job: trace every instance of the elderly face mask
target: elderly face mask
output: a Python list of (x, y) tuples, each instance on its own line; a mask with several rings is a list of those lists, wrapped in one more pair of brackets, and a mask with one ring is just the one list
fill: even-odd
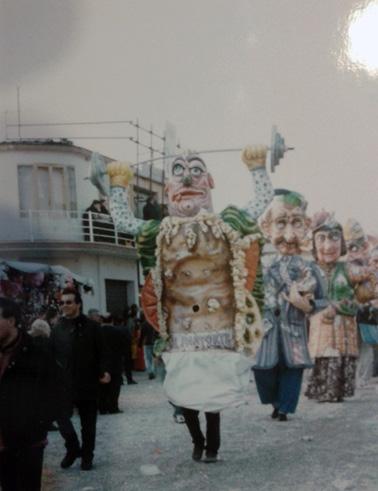
[(190, 155), (186, 157), (178, 157), (173, 161), (171, 169), (171, 177), (166, 187), (168, 202), (169, 215), (173, 216), (186, 217), (194, 216), (202, 209), (212, 212), (212, 208), (211, 190), (214, 186), (213, 180), (206, 167), (205, 163), (197, 155)]
[(301, 248), (301, 242), (305, 236), (307, 228), (303, 211), (298, 208), (292, 208), (281, 203), (276, 203), (272, 211), (272, 220), (270, 228), (270, 238), (273, 244), (281, 254), (286, 255), (300, 254)]
[(340, 230), (336, 229), (332, 230), (321, 230), (315, 233), (314, 240), (317, 257), (319, 263), (324, 264), (331, 264), (337, 261), (341, 255), (342, 243), (342, 234)]

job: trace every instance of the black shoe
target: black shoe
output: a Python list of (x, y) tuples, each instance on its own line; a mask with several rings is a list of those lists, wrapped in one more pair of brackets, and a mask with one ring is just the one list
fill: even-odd
[(282, 422), (287, 421), (288, 421), (287, 415), (283, 413), (279, 413), (278, 416), (278, 421)]
[(277, 419), (279, 415), (279, 412), (277, 408), (274, 408), (273, 413), (272, 411), (271, 418), (273, 419)]
[(217, 452), (207, 451), (206, 452), (206, 456), (204, 460), (205, 463), (216, 463), (218, 459), (217, 456)]
[(155, 379), (155, 375), (151, 373), (152, 374), (149, 374), (148, 378), (150, 379), (148, 380), (152, 380)]
[(192, 459), (195, 461), (200, 461), (202, 458), (203, 453), (204, 449), (203, 445), (194, 445), (193, 451), (192, 454)]
[(131, 380), (126, 382), (128, 383), (126, 384), (131, 385), (136, 384), (138, 383), (134, 380)]
[(119, 409), (114, 410), (110, 410), (109, 413), (110, 414), (115, 414), (124, 413), (124, 411), (118, 408)]
[(80, 458), (80, 450), (69, 450), (64, 457), (61, 462), (61, 468), (65, 469), (71, 467), (72, 465), (79, 456)]
[(81, 470), (88, 471), (92, 469), (93, 467), (93, 459), (91, 458), (82, 458), (81, 463)]
[(108, 414), (110, 412), (107, 410), (99, 410), (99, 414), (102, 415)]

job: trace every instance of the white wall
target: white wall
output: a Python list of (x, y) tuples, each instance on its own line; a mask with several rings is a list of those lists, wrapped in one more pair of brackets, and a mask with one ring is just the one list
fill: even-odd
[(25, 165), (38, 163), (47, 164), (69, 165), (75, 168), (77, 199), (78, 210), (82, 210), (88, 207), (94, 199), (98, 199), (98, 191), (89, 181), (84, 178), (88, 176), (88, 169), (89, 163), (85, 156), (74, 152), (62, 151), (64, 147), (60, 150), (58, 146), (56, 150), (42, 150), (42, 144), (34, 149), (20, 150), (15, 149), (5, 150), (0, 150), (0, 181), (1, 185), (0, 202), (0, 240), (27, 240), (29, 229), (29, 224), (27, 218), (20, 218), (19, 213), (18, 165)]
[(126, 259), (121, 257), (90, 256), (81, 254), (73, 258), (61, 257), (63, 258), (55, 257), (51, 264), (59, 264), (66, 267), (76, 274), (92, 279), (95, 286), (93, 294), (83, 294), (83, 302), (84, 312), (91, 308), (97, 308), (102, 312), (106, 312), (106, 303), (105, 280), (108, 279), (133, 282), (128, 292), (128, 298), (129, 304), (138, 303), (138, 288), (137, 265), (135, 260)]

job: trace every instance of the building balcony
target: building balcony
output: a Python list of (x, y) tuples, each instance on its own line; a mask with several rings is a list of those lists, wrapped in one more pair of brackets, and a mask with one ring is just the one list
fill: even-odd
[(60, 210), (49, 211), (33, 210), (21, 211), (18, 218), (11, 220), (0, 220), (0, 247), (1, 255), (4, 256), (4, 251), (13, 252), (24, 250), (61, 250), (104, 254), (128, 256), (136, 259), (136, 248), (133, 236), (117, 232), (110, 216), (98, 213)]

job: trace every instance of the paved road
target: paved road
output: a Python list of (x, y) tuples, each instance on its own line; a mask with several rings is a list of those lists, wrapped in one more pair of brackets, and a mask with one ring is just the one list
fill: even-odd
[[(250, 404), (224, 412), (222, 416), (222, 443), (219, 462), (215, 464), (196, 463), (191, 460), (191, 443), (185, 426), (174, 423), (171, 411), (158, 381), (148, 381), (145, 374), (137, 375), (138, 385), (122, 387), (121, 407), (125, 410), (124, 414), (99, 416), (95, 468), (89, 472), (81, 471), (78, 460), (70, 470), (60, 470), (59, 463), (65, 451), (59, 433), (51, 433), (45, 455), (43, 491), (179, 491), (242, 491), (246, 490), (269, 491), (378, 491), (378, 380), (374, 379), (369, 387), (359, 390), (354, 398), (342, 404), (317, 403), (302, 397), (297, 413), (287, 423), (270, 420), (270, 408), (259, 404), (254, 384), (250, 384)], [(150, 471), (160, 474), (148, 475)]]

